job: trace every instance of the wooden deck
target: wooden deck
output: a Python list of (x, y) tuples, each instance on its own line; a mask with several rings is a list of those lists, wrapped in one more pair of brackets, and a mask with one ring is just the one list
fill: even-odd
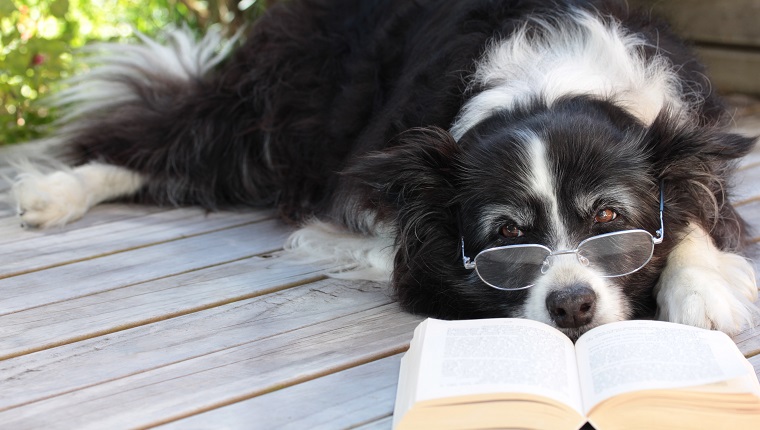
[[(335, 280), (324, 276), (333, 267), (300, 263), (280, 251), (289, 229), (265, 211), (236, 211), (208, 214), (193, 208), (171, 209), (113, 204), (97, 207), (83, 220), (62, 229), (47, 231), (23, 231), (8, 204), (0, 204), (0, 427), (11, 429), (114, 429), (127, 428), (198, 429), (241, 428), (282, 429), (390, 428), (399, 360), (420, 318), (404, 312), (390, 299), (386, 284)], [(760, 147), (743, 162), (738, 183), (739, 210), (760, 230)], [(760, 375), (760, 330), (743, 332), (735, 340)], [(749, 133), (760, 134), (760, 111), (749, 105), (736, 125)], [(0, 161), (0, 174), (10, 174), (12, 169)], [(5, 160), (14, 148), (0, 152), (0, 160)]]

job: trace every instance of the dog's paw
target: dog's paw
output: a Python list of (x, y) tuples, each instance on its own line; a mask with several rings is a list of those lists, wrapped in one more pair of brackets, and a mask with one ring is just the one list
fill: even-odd
[(666, 267), (661, 276), (657, 292), (658, 317), (663, 320), (705, 328), (719, 330), (729, 334), (734, 334), (757, 319), (758, 309), (753, 303), (757, 298), (758, 292), (753, 268), (742, 256), (718, 251), (714, 256), (717, 260), (708, 265), (699, 264), (681, 265), (674, 267)]
[(20, 174), (13, 185), (11, 194), (15, 201), (18, 215), (21, 219), (23, 227), (45, 228), (64, 225), (82, 217), (90, 207), (88, 196), (83, 182), (76, 174), (70, 171), (58, 171), (48, 174), (29, 172)]

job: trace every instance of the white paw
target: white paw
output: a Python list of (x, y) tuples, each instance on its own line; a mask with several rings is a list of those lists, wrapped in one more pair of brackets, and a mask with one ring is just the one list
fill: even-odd
[(715, 259), (708, 266), (705, 261), (692, 261), (692, 264), (667, 266), (661, 276), (658, 286), (657, 298), (659, 319), (705, 328), (718, 330), (731, 334), (737, 333), (746, 325), (751, 325), (758, 314), (758, 308), (752, 303), (758, 298), (753, 267), (741, 256), (718, 251), (711, 256)]
[(58, 171), (50, 174), (32, 173), (21, 173), (12, 187), (12, 195), (15, 200), (17, 210), (23, 227), (33, 227), (46, 228), (56, 226), (61, 226), (82, 217), (90, 207), (90, 203), (84, 184), (80, 178), (71, 171)]

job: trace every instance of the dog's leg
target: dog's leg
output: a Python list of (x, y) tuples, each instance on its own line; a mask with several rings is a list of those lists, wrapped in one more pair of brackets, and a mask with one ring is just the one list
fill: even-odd
[(658, 307), (658, 315), (659, 319), (722, 331), (730, 334), (738, 332), (745, 324), (751, 323), (758, 311), (753, 302), (757, 299), (758, 293), (754, 270), (746, 259), (738, 255), (722, 251), (715, 246), (708, 233), (698, 226), (691, 224), (686, 235), (670, 254), (655, 291)]
[(125, 168), (96, 162), (92, 162), (69, 170), (61, 170), (47, 174), (32, 172), (21, 173), (13, 186), (12, 192), (23, 227), (37, 227), (44, 228), (63, 225), (80, 218), (93, 206), (101, 202), (134, 194), (146, 183), (143, 176)]

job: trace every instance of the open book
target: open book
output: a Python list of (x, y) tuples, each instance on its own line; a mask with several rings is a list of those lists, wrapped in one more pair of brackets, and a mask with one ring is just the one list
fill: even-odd
[(760, 385), (753, 368), (725, 333), (658, 321), (622, 321), (594, 328), (579, 338), (575, 345), (561, 332), (540, 322), (521, 319), (493, 319), (450, 321), (427, 319), (417, 327), (409, 350), (402, 359), (394, 416), (394, 429), (482, 429), (508, 428), (561, 430), (581, 428), (588, 420), (596, 429), (760, 429)]

